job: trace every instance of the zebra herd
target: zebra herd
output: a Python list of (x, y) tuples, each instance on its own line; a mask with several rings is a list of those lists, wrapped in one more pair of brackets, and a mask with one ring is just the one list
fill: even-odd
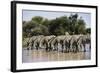
[(33, 36), (29, 38), (26, 38), (24, 41), (25, 46), (26, 44), (27, 50), (31, 50), (36, 49), (36, 50), (43, 49), (48, 52), (51, 51), (56, 51), (60, 52), (58, 51), (65, 52), (77, 52), (84, 51), (85, 53), (86, 49), (86, 44), (89, 44), (89, 48), (91, 49), (91, 38), (89, 34), (87, 35), (66, 35), (56, 36), (52, 35), (48, 36), (41, 35), (37, 36)]

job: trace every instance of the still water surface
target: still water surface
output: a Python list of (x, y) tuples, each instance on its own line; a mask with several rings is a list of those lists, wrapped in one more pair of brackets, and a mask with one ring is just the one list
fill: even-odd
[(87, 52), (81, 52), (75, 53), (69, 52), (71, 53), (65, 53), (54, 51), (47, 52), (44, 50), (43, 49), (39, 50), (29, 50), (23, 49), (22, 52), (22, 62), (25, 63), (39, 62), (43, 62), (52, 61), (63, 61), (76, 60), (87, 60), (91, 59), (91, 53), (89, 49), (87, 49)]

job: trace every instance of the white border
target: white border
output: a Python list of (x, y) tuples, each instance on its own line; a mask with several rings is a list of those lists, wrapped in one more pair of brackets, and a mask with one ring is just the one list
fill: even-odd
[[(75, 8), (71, 7), (63, 6), (62, 7), (58, 6), (51, 6), (39, 5), (35, 5), (21, 4), (17, 4), (17, 13), (16, 11), (17, 15), (16, 14), (17, 18), (16, 20), (17, 30), (16, 28), (17, 35), (17, 39), (16, 44), (17, 42), (17, 49), (16, 47), (17, 51), (16, 49), (17, 55), (17, 70), (26, 69), (31, 69), (44, 68), (59, 67), (63, 67), (78, 66), (91, 65), (95, 65), (96, 61), (95, 63), (96, 55), (96, 46), (95, 39), (96, 41), (95, 37), (96, 38), (95, 32), (96, 34), (95, 28), (96, 30), (96, 20), (94, 19), (96, 19), (95, 15), (96, 15), (95, 11), (96, 13), (95, 9), (91, 8), (85, 8), (73, 7)], [(92, 38), (91, 43), (91, 48), (92, 46), (91, 53), (91, 60), (87, 60), (75, 61), (68, 61), (52, 62), (48, 62), (32, 63), (22, 63), (22, 9), (35, 10), (40, 10), (42, 9), (48, 11), (59, 11), (74, 12), (84, 12), (91, 13), (91, 40)]]

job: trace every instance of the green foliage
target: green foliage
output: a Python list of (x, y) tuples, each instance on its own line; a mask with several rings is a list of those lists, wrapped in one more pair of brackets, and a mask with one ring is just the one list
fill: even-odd
[(43, 17), (38, 16), (34, 16), (36, 17), (33, 17), (31, 21), (33, 21), (39, 24), (41, 24), (43, 21)]
[(82, 18), (80, 18), (80, 20), (79, 18), (75, 27), (75, 34), (86, 34), (86, 26), (85, 28), (86, 24)]
[(47, 28), (48, 26), (50, 21), (48, 19), (44, 19), (44, 22), (43, 20), (42, 25), (46, 26)]
[(85, 21), (81, 18), (78, 18), (78, 14), (74, 14), (73, 16), (72, 14), (68, 17), (66, 16), (62, 16), (58, 18), (50, 20), (47, 19), (39, 16), (36, 16), (31, 19), (31, 21), (26, 21), (28, 22), (24, 21), (23, 22), (23, 37), (30, 37), (36, 35), (57, 35), (55, 36), (60, 35), (65, 35), (65, 32), (68, 32), (70, 34), (82, 34), (91, 33), (90, 30), (92, 29), (88, 28), (90, 29), (86, 29), (86, 25)]
[(91, 28), (87, 28), (86, 30), (86, 34), (87, 33), (91, 34)]

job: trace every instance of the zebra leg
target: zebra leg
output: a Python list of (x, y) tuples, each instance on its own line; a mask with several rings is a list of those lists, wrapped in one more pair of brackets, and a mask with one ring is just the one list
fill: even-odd
[(29, 46), (28, 45), (27, 50), (29, 50)]
[(86, 52), (85, 44), (83, 44), (84, 52)]

